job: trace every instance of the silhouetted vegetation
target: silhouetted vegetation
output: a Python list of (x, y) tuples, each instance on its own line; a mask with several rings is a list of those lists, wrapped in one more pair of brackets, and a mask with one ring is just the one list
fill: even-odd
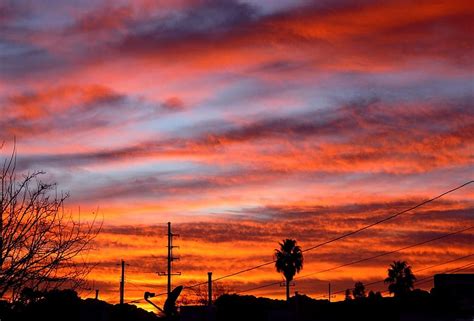
[[(462, 286), (462, 295), (458, 295), (459, 285), (448, 290), (446, 281), (441, 289), (434, 288), (431, 293), (418, 289), (414, 289), (414, 282), (416, 278), (412, 272), (410, 266), (404, 261), (395, 261), (390, 266), (386, 281), (391, 292), (395, 294), (394, 297), (383, 297), (380, 292), (369, 291), (368, 296), (363, 282), (356, 282), (354, 288), (345, 290), (345, 301), (331, 302), (327, 300), (316, 300), (304, 295), (297, 294), (286, 302), (281, 300), (274, 300), (266, 298), (257, 298), (253, 296), (223, 295), (216, 301), (217, 311), (217, 321), (257, 320), (286, 321), (312, 321), (373, 320), (396, 321), (403, 320), (432, 321), (471, 320), (474, 316), (474, 290), (472, 286), (472, 279), (464, 276), (464, 280), (469, 280), (469, 285)], [(458, 284), (459, 280), (453, 283)]]
[(296, 274), (300, 272), (303, 267), (303, 256), (302, 251), (300, 247), (296, 245), (296, 240), (290, 239), (286, 239), (279, 243), (281, 249), (275, 249), (275, 256), (276, 260), (275, 265), (277, 272), (281, 273), (285, 276), (286, 294), (287, 302), (290, 296), (289, 287), (291, 282)]
[(361, 299), (366, 297), (365, 288), (364, 284), (361, 282), (356, 282), (354, 286), (354, 288), (352, 292), (354, 299)]
[(0, 298), (7, 294), (15, 301), (24, 287), (29, 287), (36, 290), (44, 290), (65, 287), (74, 288), (80, 285), (92, 267), (82, 260), (77, 260), (78, 256), (89, 249), (92, 241), (99, 231), (100, 227), (94, 221), (89, 224), (75, 220), (73, 216), (65, 211), (63, 205), (69, 195), (58, 193), (55, 183), (44, 182), (40, 178), (44, 173), (40, 171), (36, 171), (25, 173), (17, 173), (15, 150), (9, 159), (4, 160), (3, 165), (0, 169)]
[[(208, 287), (207, 283), (202, 285), (198, 286), (188, 289), (188, 294), (182, 294), (178, 300), (178, 304), (185, 305), (208, 305)], [(233, 288), (228, 285), (224, 283), (217, 282), (213, 282), (212, 297), (212, 301), (214, 302), (221, 296), (225, 294), (229, 294), (235, 292)]]
[(390, 293), (394, 293), (395, 297), (399, 297), (406, 296), (414, 287), (414, 283), (416, 280), (416, 278), (412, 271), (410, 266), (404, 261), (394, 261), (390, 266), (388, 270), (388, 276), (385, 280), (385, 283), (389, 283), (388, 289)]
[(474, 309), (465, 307), (455, 302), (448, 301), (428, 292), (417, 289), (406, 294), (403, 299), (392, 297), (382, 297), (379, 293), (369, 292), (368, 297), (362, 297), (356, 300), (350, 300), (335, 302), (330, 302), (326, 300), (316, 300), (304, 295), (298, 295), (291, 297), (287, 304), (284, 300), (274, 300), (266, 298), (257, 298), (253, 296), (223, 295), (216, 301), (217, 309), (216, 321), (281, 321), (342, 321), (353, 320), (376, 321), (396, 321), (403, 320), (434, 321), (470, 320), (474, 314)]
[(347, 301), (352, 300), (352, 296), (351, 289), (346, 289), (345, 292), (345, 301)]
[[(288, 301), (226, 294), (219, 297), (216, 301), (215, 320), (220, 321), (260, 320), (283, 321), (356, 320), (384, 320), (388, 321), (403, 320), (432, 320), (447, 321), (472, 315), (473, 311), (462, 306), (457, 303), (439, 295), (416, 289), (408, 293), (403, 299), (391, 297), (382, 297), (379, 293), (369, 292), (368, 296), (353, 300), (330, 303), (326, 300), (316, 300), (304, 295), (296, 295)], [(73, 290), (57, 290), (42, 292), (25, 289), (15, 304), (0, 302), (0, 318), (4, 321), (43, 320), (100, 321), (123, 321), (127, 320), (144, 321), (153, 321), (162, 320), (153, 313), (140, 309), (133, 305), (112, 305), (102, 301), (91, 299), (81, 300)]]
[(43, 292), (26, 288), (21, 293), (17, 302), (13, 304), (2, 301), (0, 305), (0, 317), (2, 321), (25, 321), (30, 320), (67, 321), (126, 321), (130, 320), (139, 321), (155, 321), (160, 320), (155, 314), (148, 312), (133, 305), (124, 304), (123, 306), (110, 304), (103, 301), (92, 299), (83, 300), (78, 297), (76, 292), (72, 290), (55, 290)]
[(367, 297), (372, 300), (378, 299), (382, 298), (382, 294), (379, 292), (369, 291), (369, 293)]
[[(391, 297), (382, 297), (380, 292), (369, 291), (367, 296), (363, 282), (356, 282), (353, 289), (346, 289), (346, 301), (330, 302), (326, 300), (316, 300), (305, 295), (296, 294), (288, 300), (277, 300), (232, 294), (222, 294), (215, 302), (215, 306), (201, 306), (188, 310), (181, 318), (173, 303), (183, 288), (178, 286), (162, 310), (165, 316), (160, 318), (155, 314), (128, 304), (120, 305), (112, 305), (100, 300), (91, 299), (81, 300), (74, 290), (60, 290), (40, 291), (29, 288), (24, 288), (14, 303), (0, 301), (0, 320), (5, 321), (42, 320), (57, 321), (61, 320), (82, 321), (142, 321), (175, 320), (188, 321), (192, 320), (209, 321), (258, 321), (340, 321), (344, 320), (387, 321), (412, 320), (422, 321), (435, 320), (439, 321), (468, 320), (474, 316), (474, 290), (467, 285), (462, 287), (462, 296), (453, 288), (449, 288), (451, 278), (444, 278), (443, 286), (428, 292), (410, 287), (408, 282), (402, 295)], [(390, 265), (389, 275), (408, 275), (410, 281), (415, 278), (406, 262), (397, 261)], [(472, 286), (472, 279), (467, 275), (461, 280), (468, 280)]]

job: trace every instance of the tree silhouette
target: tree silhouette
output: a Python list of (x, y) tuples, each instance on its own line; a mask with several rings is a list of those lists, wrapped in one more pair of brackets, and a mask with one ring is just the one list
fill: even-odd
[(0, 168), (0, 298), (8, 292), (14, 300), (19, 297), (22, 289), (27, 286), (34, 290), (54, 289), (64, 285), (73, 288), (80, 285), (92, 267), (77, 257), (89, 249), (100, 228), (94, 221), (89, 224), (75, 220), (73, 216), (65, 211), (63, 205), (68, 195), (63, 195), (57, 192), (55, 184), (45, 183), (39, 179), (44, 173), (40, 171), (23, 173), (18, 171), (16, 165), (16, 150), (5, 160)]
[(390, 266), (388, 270), (388, 276), (385, 280), (385, 283), (389, 283), (388, 289), (390, 293), (393, 293), (395, 297), (403, 297), (414, 288), (414, 283), (416, 280), (416, 278), (412, 271), (410, 266), (404, 261), (394, 261)]
[(348, 301), (352, 300), (352, 296), (351, 291), (350, 289), (346, 289), (345, 294), (345, 301)]
[(364, 298), (366, 297), (365, 288), (364, 284), (361, 282), (356, 282), (354, 286), (354, 288), (352, 292), (354, 299), (359, 299)]
[(281, 249), (275, 249), (275, 265), (277, 272), (281, 273), (284, 275), (286, 282), (286, 294), (287, 302), (289, 299), (289, 289), (290, 283), (293, 279), (295, 275), (301, 271), (303, 267), (303, 256), (302, 251), (300, 247), (296, 245), (297, 241), (292, 239), (286, 239), (279, 243)]
[(370, 291), (368, 294), (368, 299), (373, 300), (378, 300), (382, 298), (382, 296), (380, 292), (379, 291), (375, 292), (374, 291)]
[[(193, 288), (189, 288), (188, 291), (191, 295), (185, 296), (182, 295), (178, 303), (186, 303), (187, 305), (191, 304), (204, 305), (208, 304), (208, 284), (204, 284)], [(212, 287), (213, 287), (212, 292), (212, 301), (215, 302), (220, 296), (234, 292), (234, 289), (227, 284), (218, 282), (213, 282)]]

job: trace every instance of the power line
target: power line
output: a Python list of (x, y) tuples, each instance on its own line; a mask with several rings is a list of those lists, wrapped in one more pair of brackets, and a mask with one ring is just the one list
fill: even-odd
[(306, 249), (302, 252), (306, 252), (337, 241), (341, 239), (355, 234), (392, 219), (415, 209), (421, 207), (442, 197), (446, 195), (462, 188), (474, 182), (474, 179), (461, 185), (457, 187), (443, 193), (435, 197), (420, 203), (412, 207), (382, 219), (375, 222), (353, 231), (327, 241)]
[[(454, 273), (472, 267), (474, 267), (474, 262), (471, 262), (467, 264), (450, 270), (447, 270), (441, 273)], [(474, 256), (474, 254), (473, 254), (458, 258), (454, 260), (432, 266), (418, 270), (417, 271), (417, 272), (442, 265), (449, 264), (449, 263), (469, 257)], [(413, 283), (417, 284), (417, 285), (428, 282), (432, 280), (436, 274), (440, 274), (440, 272), (436, 273), (418, 280)], [(365, 286), (373, 285), (378, 283), (382, 283), (386, 280), (378, 280), (380, 281), (376, 281), (368, 283), (364, 283)], [(339, 291), (332, 293), (335, 294), (339, 294), (344, 292), (347, 290), (339, 290)], [(313, 297), (316, 299), (319, 298), (323, 298), (327, 296), (325, 295), (320, 296)], [(379, 293), (385, 293), (390, 292), (387, 290), (383, 291)], [(350, 288), (348, 289), (352, 289), (354, 288)]]
[(344, 264), (331, 268), (312, 273), (299, 277), (299, 279), (311, 276), (317, 274), (326, 272), (341, 268), (347, 266), (363, 262), (384, 256), (402, 251), (408, 249), (429, 243), (435, 241), (465, 232), (474, 228), (474, 225), (469, 227), (461, 230), (446, 234), (421, 242), (400, 248), (399, 249), (386, 252), (366, 258), (365, 258), (348, 263)]
[[(474, 256), (474, 252), (473, 254), (471, 254), (456, 258), (449, 261), (447, 261), (433, 265), (420, 269), (415, 270), (416, 273), (434, 268), (440, 266), (455, 262), (461, 260)], [(380, 283), (384, 283), (385, 279), (381, 280), (365, 283), (364, 284), (365, 287), (373, 285)], [(341, 290), (334, 292), (332, 293), (334, 294), (338, 294), (343, 293), (347, 290), (343, 289), (345, 290)], [(325, 297), (327, 295), (324, 295), (320, 296), (314, 297), (317, 298)], [(469, 265), (473, 264), (474, 263), (470, 263)], [(348, 289), (352, 289), (354, 288), (350, 288)], [(417, 282), (420, 281), (419, 279)]]
[[(140, 298), (126, 302), (129, 304), (132, 303), (139, 303), (141, 301), (145, 300), (143, 296), (142, 298)], [(154, 298), (155, 297), (166, 295), (169, 293), (167, 292), (163, 292), (161, 293), (155, 294)]]
[[(471, 262), (467, 264), (444, 273), (453, 273), (470, 268), (470, 267), (474, 266), (474, 262)], [(432, 276), (425, 277), (421, 279), (416, 280), (415, 283), (416, 284), (420, 284), (425, 283), (431, 281), (434, 277), (434, 275), (430, 275)], [(439, 274), (438, 272), (437, 274)]]
[[(435, 241), (458, 234), (462, 233), (469, 230), (474, 229), (474, 226), (470, 226), (470, 227), (460, 230), (439, 236), (428, 240), (410, 245), (394, 250), (386, 252), (372, 256), (357, 260), (346, 263), (330, 268), (322, 270), (301, 276), (294, 279), (297, 280), (318, 274), (327, 272), (335, 270), (344, 267), (356, 264), (367, 261), (384, 256), (402, 251), (408, 249), (422, 245)], [(241, 293), (248, 292), (259, 289), (275, 285), (280, 284), (280, 282), (273, 282), (267, 284), (237, 292), (237, 293)]]
[(474, 256), (474, 254), (471, 254), (467, 255), (460, 257), (457, 258), (446, 262), (434, 265), (420, 269), (415, 270), (417, 273), (423, 271), (436, 267), (447, 264), (464, 259), (470, 257)]
[[(470, 184), (474, 183), (474, 179), (447, 191), (440, 194), (432, 198), (422, 202), (414, 206), (404, 210), (396, 213), (377, 221), (358, 229), (347, 233), (337, 237), (318, 244), (303, 250), (302, 252), (307, 252), (337, 241), (355, 234), (392, 219), (425, 205), (443, 197), (460, 189)], [(219, 277), (214, 279), (213, 282), (217, 281), (234, 276), (257, 269), (265, 266), (270, 265), (277, 261), (273, 260), (253, 267), (248, 268), (232, 273)], [(208, 283), (206, 282), (203, 282), (185, 287), (187, 288), (191, 288), (199, 286)]]
[[(166, 294), (169, 296), (171, 292), (171, 275), (181, 275), (181, 272), (176, 273), (172, 273), (172, 262), (179, 259), (179, 258), (173, 256), (173, 248), (175, 248), (178, 246), (173, 246), (173, 237), (180, 236), (171, 232), (171, 222), (167, 222), (167, 231), (168, 229), (167, 238), (168, 242), (167, 249), (167, 272), (157, 272), (161, 276), (167, 276), (167, 293), (161, 293), (154, 296), (160, 296)], [(129, 301), (126, 303), (137, 303), (146, 299), (143, 297), (138, 299)]]
[[(405, 249), (411, 248), (444, 238), (450, 236), (461, 233), (474, 228), (472, 225), (471, 227), (461, 230), (447, 234), (441, 236), (436, 238), (415, 244), (396, 250), (377, 255), (371, 258), (383, 256), (386, 255), (401, 251)], [(420, 269), (414, 271), (418, 272), (430, 269), (457, 261), (474, 256), (474, 254), (470, 254), (464, 256), (453, 259), (454, 260), (447, 261), (427, 267)], [(343, 265), (320, 271), (316, 272), (296, 278), (297, 279), (305, 278), (312, 275), (329, 271), (337, 269), (341, 267), (359, 263), (363, 261), (369, 260), (370, 258), (367, 258), (351, 262)], [(238, 294), (255, 290), (282, 283), (279, 281), (241, 291), (235, 292)], [(469, 267), (474, 266), (474, 263), (469, 263), (469, 264), (459, 267), (453, 270), (447, 271), (443, 273), (454, 272), (465, 269)], [(374, 285), (375, 284), (384, 282), (384, 280), (376, 281), (364, 284), (366, 286)], [(129, 301), (126, 303), (137, 303), (145, 299), (141, 298), (135, 300)], [(423, 283), (426, 278), (424, 278), (416, 281), (417, 284)], [(347, 290), (342, 290), (338, 291), (332, 293), (334, 294), (339, 294), (344, 292)], [(196, 284), (186, 288), (192, 288), (206, 283)], [(165, 292), (154, 295), (159, 296), (165, 295), (168, 293)], [(314, 298), (326, 297), (325, 296), (319, 296)], [(432, 278), (432, 276), (427, 278)]]
[[(474, 262), (472, 262), (465, 265), (449, 270), (443, 272), (443, 274), (448, 274), (446, 273), (452, 274), (459, 271), (467, 269), (474, 266)], [(433, 279), (436, 274), (440, 274), (441, 273), (437, 273), (435, 274), (415, 281), (415, 284), (419, 284), (424, 283), (431, 281), (431, 279)], [(380, 293), (386, 293), (390, 291), (388, 290), (386, 290)]]
[[(127, 301), (126, 304), (138, 303), (142, 301), (143, 300), (145, 299), (143, 298), (138, 298), (140, 299), (130, 300), (132, 301)], [(166, 292), (165, 294), (167, 294)]]
[[(211, 281), (214, 282), (227, 278), (237, 275), (253, 270), (269, 265), (275, 263), (275, 261), (271, 261), (273, 262), (269, 262), (265, 263), (249, 268), (233, 273), (216, 278)], [(209, 283), (207, 282), (203, 282), (189, 286), (184, 287), (189, 289)]]
[[(307, 252), (337, 241), (350, 236), (397, 217), (432, 202), (458, 190), (470, 184), (474, 183), (474, 179), (465, 183), (418, 204), (414, 206), (394, 214), (355, 230), (305, 249), (301, 252)], [(213, 279), (212, 282), (214, 282), (234, 276), (260, 268), (277, 262), (275, 260), (264, 263), (232, 273)], [(367, 258), (339, 266), (334, 268), (316, 272), (312, 274), (327, 272), (334, 269), (358, 263), (381, 256), (391, 254), (412, 247), (410, 246), (395, 251), (391, 251), (385, 254), (378, 255), (372, 258)], [(452, 235), (466, 231), (474, 227), (470, 227), (470, 228), (433, 239), (433, 240), (422, 242), (420, 245)], [(267, 285), (238, 292), (236, 293), (241, 293), (281, 283), (280, 282), (276, 282)], [(193, 285), (185, 286), (188, 289), (207, 284), (207, 282), (202, 282)], [(128, 302), (130, 303), (134, 303), (138, 301), (145, 300), (143, 298)], [(168, 293), (162, 293), (155, 295), (158, 296), (163, 295)], [(308, 274), (307, 276), (299, 277), (298, 279), (309, 276)]]
[[(143, 284), (143, 286), (139, 286), (127, 279), (127, 284), (129, 284), (135, 287), (137, 290), (145, 292), (146, 290), (146, 289)], [(137, 303), (145, 299), (143, 298), (139, 298), (141, 299), (137, 299), (130, 301), (125, 302), (127, 303)], [(163, 295), (168, 293), (165, 293), (156, 295), (154, 296), (158, 296)], [(166, 288), (166, 286), (161, 286), (158, 288)]]

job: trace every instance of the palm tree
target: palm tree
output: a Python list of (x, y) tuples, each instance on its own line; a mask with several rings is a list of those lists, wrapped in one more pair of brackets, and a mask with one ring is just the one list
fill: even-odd
[(286, 281), (286, 294), (287, 302), (289, 299), (289, 289), (290, 283), (295, 275), (301, 271), (303, 267), (303, 256), (302, 251), (300, 247), (296, 245), (296, 240), (290, 239), (286, 239), (279, 243), (281, 249), (275, 249), (275, 266), (278, 273), (283, 273)]
[(385, 283), (389, 283), (389, 288), (390, 293), (393, 293), (395, 297), (400, 297), (404, 296), (414, 288), (414, 283), (416, 280), (416, 278), (412, 271), (410, 266), (404, 261), (394, 261), (390, 266), (388, 270), (388, 276), (385, 280)]

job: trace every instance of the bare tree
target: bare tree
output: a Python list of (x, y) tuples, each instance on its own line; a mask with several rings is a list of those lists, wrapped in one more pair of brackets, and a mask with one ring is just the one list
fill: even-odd
[[(180, 303), (186, 305), (186, 304), (207, 305), (208, 303), (208, 284), (204, 284), (199, 286), (188, 289), (190, 290), (190, 295), (186, 296)], [(212, 292), (212, 301), (214, 302), (221, 296), (225, 294), (229, 294), (235, 292), (233, 288), (223, 283), (213, 282), (212, 287), (213, 287)]]
[(40, 178), (45, 173), (41, 171), (30, 172), (21, 174), (17, 171), (16, 150), (14, 149), (11, 155), (4, 160), (0, 175), (0, 298), (8, 293), (14, 298), (18, 296), (21, 290), (25, 287), (40, 290), (52, 289), (64, 286), (75, 288), (81, 285), (91, 268), (87, 263), (82, 255), (90, 250), (93, 240), (100, 230), (101, 224), (96, 223), (95, 215), (91, 222), (82, 222), (64, 209), (64, 202), (68, 198), (68, 194), (57, 193), (56, 184), (42, 182)]

